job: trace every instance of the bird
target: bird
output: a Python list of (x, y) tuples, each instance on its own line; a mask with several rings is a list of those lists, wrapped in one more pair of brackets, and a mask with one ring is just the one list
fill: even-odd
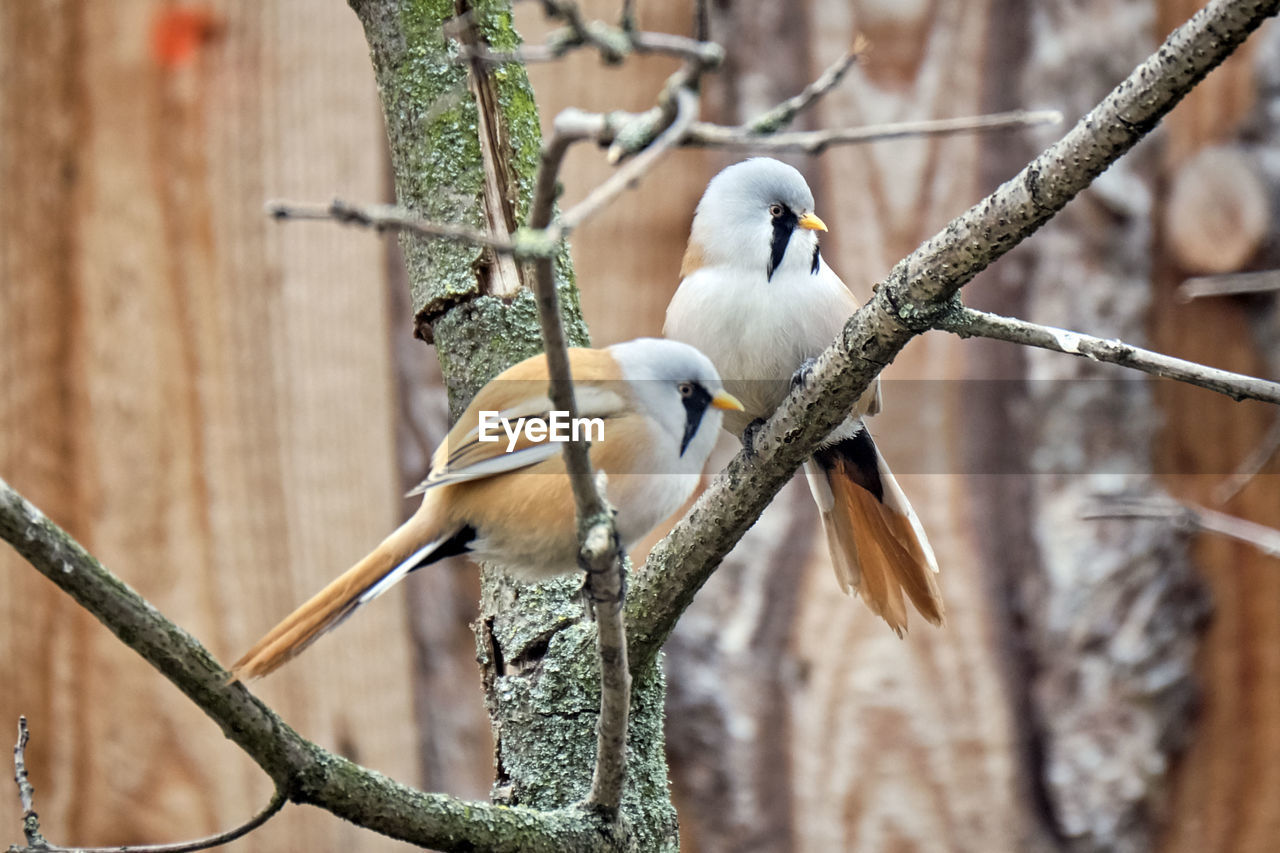
[[(727, 388), (744, 403), (743, 411), (726, 414), (724, 428), (742, 435), (749, 451), (753, 430), (781, 404), (795, 381), (804, 381), (809, 363), (835, 339), (859, 303), (819, 252), (819, 234), (828, 228), (814, 211), (814, 196), (800, 171), (775, 159), (759, 157), (732, 164), (713, 177), (696, 207), (678, 289), (667, 306), (664, 336), (699, 347), (714, 362)], [(857, 595), (901, 637), (907, 627), (907, 598), (927, 621), (941, 626), (946, 614), (937, 578), (938, 564), (922, 525), (862, 421), (881, 410), (879, 379), (856, 402), (849, 416), (804, 463), (806, 477), (819, 509), (836, 578), (845, 592)]]
[[(574, 497), (555, 430), (555, 415), (549, 395), (546, 356), (538, 354), (503, 371), (479, 391), (434, 454), (427, 478), (409, 494), (424, 494), (420, 508), (371, 552), (275, 626), (231, 667), (231, 681), (257, 678), (276, 670), (350, 615), (415, 570), (449, 556), (468, 554), (478, 561), (496, 564), (518, 580), (532, 583), (576, 570), (579, 545)], [(575, 348), (568, 350), (578, 416), (588, 435), (593, 470), (604, 473), (606, 497), (616, 510), (616, 529), (621, 546), (628, 549), (685, 502), (698, 485), (705, 462), (719, 433), (723, 412), (741, 410), (742, 404), (725, 389), (711, 361), (694, 347), (671, 340), (642, 338), (599, 349)], [(560, 421), (564, 437), (570, 434), (568, 421)]]

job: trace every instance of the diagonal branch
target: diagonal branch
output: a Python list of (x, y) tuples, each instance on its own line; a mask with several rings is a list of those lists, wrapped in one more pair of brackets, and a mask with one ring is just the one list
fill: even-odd
[(936, 321), (933, 327), (965, 337), (983, 337), (1046, 349), (1132, 368), (1156, 376), (1169, 378), (1225, 394), (1238, 401), (1247, 398), (1280, 404), (1280, 383), (1223, 370), (1150, 351), (1115, 340), (1107, 340), (1075, 332), (962, 307)]
[(633, 667), (644, 666), (657, 652), (697, 590), (817, 444), (844, 419), (857, 397), (912, 338), (934, 325), (953, 308), (952, 297), (981, 270), (1029, 236), (1153, 128), (1178, 101), (1280, 7), (1280, 0), (1213, 0), (1140, 65), (1068, 133), (1015, 176), (897, 264), (869, 302), (851, 317), (839, 338), (817, 359), (808, 384), (793, 391), (756, 437), (753, 457), (739, 453), (670, 533), (653, 551), (632, 587), (627, 612)]
[(757, 116), (741, 128), (754, 135), (774, 133), (790, 124), (798, 114), (809, 107), (838, 84), (866, 50), (869, 43), (860, 35), (855, 38), (852, 47), (799, 93), (781, 102), (769, 110)]
[(420, 792), (360, 766), (301, 737), (239, 683), (227, 684), (229, 674), (203, 646), (111, 573), (47, 517), (0, 478), (0, 537), (175, 685), (208, 716), (286, 792), (291, 802), (317, 805), (346, 820), (397, 839), (443, 851), (489, 851), (558, 853), (609, 850), (607, 828), (591, 813), (577, 809), (542, 811), (461, 800), (444, 794)]

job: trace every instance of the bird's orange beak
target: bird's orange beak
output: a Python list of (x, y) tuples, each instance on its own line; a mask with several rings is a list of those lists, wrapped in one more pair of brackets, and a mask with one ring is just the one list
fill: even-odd
[(721, 390), (712, 396), (710, 404), (713, 408), (723, 410), (740, 411), (744, 411), (744, 406), (736, 397), (724, 390)]
[(798, 225), (802, 228), (810, 230), (826, 232), (828, 229), (824, 222), (819, 217), (812, 213), (806, 213), (798, 219)]

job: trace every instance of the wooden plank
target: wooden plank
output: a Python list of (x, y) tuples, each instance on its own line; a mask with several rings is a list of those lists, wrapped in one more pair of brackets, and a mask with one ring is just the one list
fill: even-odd
[[(383, 260), (377, 239), (324, 226), (281, 229), (261, 216), (267, 196), (376, 198), (382, 193), (383, 150), (371, 72), (359, 27), (345, 8), (290, 1), (263, 5), (215, 4), (186, 61), (166, 65), (152, 49), (153, 18), (176, 7), (135, 1), (64, 7), (59, 16), (4, 10), (5, 56), (27, 73), (4, 77), (6, 174), (33, 177), (6, 183), (6, 256), (19, 273), (6, 279), (5, 377), (26, 377), (6, 398), (5, 471), (145, 595), (228, 661), (297, 602), (362, 554), (395, 523), (395, 494)], [(6, 683), (21, 685), (0, 700), (0, 718), (31, 715), (41, 813), (49, 836), (70, 844), (122, 844), (196, 836), (234, 824), (264, 803), (270, 786), (199, 713), (102, 630), (32, 583), (7, 553), (5, 600), (27, 602), (3, 640)], [(402, 607), (383, 602), (259, 690), (301, 731), (393, 776), (415, 780), (408, 652)], [(291, 810), (244, 844), (246, 849), (392, 847), (314, 811)], [(32, 209), (60, 225), (34, 245), (21, 238)]]

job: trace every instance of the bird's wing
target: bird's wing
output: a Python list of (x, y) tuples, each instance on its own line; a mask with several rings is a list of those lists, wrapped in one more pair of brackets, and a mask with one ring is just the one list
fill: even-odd
[[(475, 480), (534, 465), (560, 452), (562, 442), (545, 439), (534, 441), (522, 428), (521, 419), (539, 418), (548, 421), (554, 408), (547, 392), (548, 377), (544, 358), (537, 356), (508, 369), (484, 387), (468, 407), (435, 453), (431, 470), (426, 479), (408, 493), (413, 496), (437, 485)], [(614, 359), (600, 350), (572, 350), (578, 418), (608, 418), (614, 416), (626, 406)], [(516, 434), (513, 442), (507, 428)], [(482, 424), (481, 413), (489, 413)]]

